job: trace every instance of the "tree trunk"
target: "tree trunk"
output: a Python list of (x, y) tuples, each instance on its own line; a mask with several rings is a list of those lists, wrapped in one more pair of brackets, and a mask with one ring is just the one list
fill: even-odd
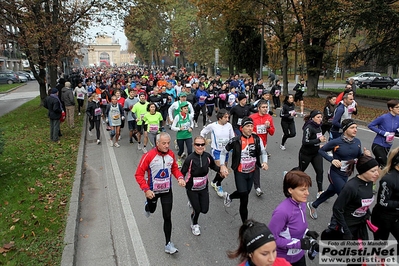
[(321, 39), (313, 38), (312, 40), (308, 39), (304, 40), (305, 46), (305, 52), (307, 72), (307, 96), (314, 97), (318, 97), (318, 82), (322, 67), (322, 62), (324, 51), (325, 46), (325, 42)]
[(41, 101), (41, 105), (43, 106), (44, 101), (47, 96), (48, 96), (46, 84), (46, 72), (44, 67), (40, 67), (39, 72), (39, 79), (37, 80), (39, 84), (40, 95)]
[(282, 57), (283, 57), (282, 62), (282, 66), (283, 84), (283, 95), (288, 95), (288, 46), (283, 45), (282, 48)]

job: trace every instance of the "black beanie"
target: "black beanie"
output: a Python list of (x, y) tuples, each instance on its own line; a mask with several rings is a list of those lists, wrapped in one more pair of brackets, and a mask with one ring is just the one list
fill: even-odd
[(365, 155), (362, 155), (358, 160), (356, 164), (356, 168), (358, 172), (359, 176), (360, 175), (366, 172), (374, 167), (379, 165), (378, 163), (373, 157)]
[(346, 119), (341, 122), (341, 127), (344, 133), (351, 125), (356, 124), (358, 124), (352, 119)]
[(247, 221), (247, 228), (243, 235), (243, 239), (247, 253), (251, 253), (257, 249), (258, 248), (267, 243), (275, 240), (274, 236), (270, 230), (265, 224), (254, 221)]
[(252, 124), (252, 125), (254, 124), (252, 118), (248, 117), (246, 117), (242, 119), (242, 121), (241, 126), (244, 127), (245, 125)]

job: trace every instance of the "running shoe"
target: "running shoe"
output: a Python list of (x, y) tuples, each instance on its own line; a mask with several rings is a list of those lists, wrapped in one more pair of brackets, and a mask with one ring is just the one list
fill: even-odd
[(195, 236), (199, 236), (201, 234), (200, 230), (200, 226), (197, 224), (191, 226), (192, 230), (192, 232)]
[(148, 203), (149, 202), (145, 201), (144, 212), (145, 217), (149, 218), (151, 213), (149, 212), (147, 208)]
[(114, 145), (113, 141), (111, 140), (109, 140), (109, 143), (112, 148)]
[(312, 206), (313, 202), (307, 202), (307, 209), (308, 207), (310, 217), (315, 220), (318, 218), (317, 211), (317, 209)]
[(191, 209), (192, 209), (192, 206), (189, 200), (187, 203), (188, 208)]
[(88, 131), (89, 136), (93, 136), (93, 132), (92, 134), (90, 127)]
[(142, 143), (138, 143), (138, 150), (141, 150), (142, 149), (141, 144)]
[(97, 139), (97, 144), (98, 146), (101, 142), (100, 139)]
[(178, 252), (178, 251), (177, 247), (176, 249), (173, 243), (171, 242), (170, 242), (166, 245), (165, 246), (165, 252), (169, 254), (173, 254), (177, 252)]
[(324, 191), (320, 191), (318, 192), (317, 193), (316, 198), (318, 199)]
[(144, 154), (148, 152), (145, 146), (142, 148), (142, 151)]
[(223, 197), (225, 192), (223, 190), (222, 186), (218, 186), (217, 189), (217, 194), (219, 197)]
[(181, 156), (181, 158), (185, 158), (186, 156), (185, 152), (183, 152)]
[(114, 145), (117, 149), (118, 148), (121, 146), (116, 142), (115, 141)]
[(121, 135), (119, 135), (118, 140), (119, 142), (121, 139)]
[(308, 257), (310, 260), (314, 260), (314, 259), (318, 253), (318, 251), (316, 251), (316, 246), (318, 250), (318, 247), (317, 240), (313, 240), (313, 238), (311, 241), (312, 245), (308, 251), (307, 250), (308, 256)]
[(129, 138), (131, 139), (129, 140), (130, 144), (131, 144), (135, 143), (133, 142), (133, 138)]
[(284, 151), (285, 149), (286, 151), (286, 147), (284, 145), (280, 145), (280, 149)]
[(175, 146), (175, 150), (178, 151), (179, 149), (179, 147), (176, 140), (174, 140)]
[(230, 197), (230, 194), (226, 192), (224, 194), (224, 206), (226, 207), (230, 207), (232, 199), (231, 201)]
[(195, 122), (195, 128), (198, 128), (198, 124), (199, 123)]
[(218, 187), (217, 184), (212, 181), (210, 182), (211, 186), (215, 189), (216, 193), (218, 190), (217, 191)]
[(257, 196), (259, 197), (263, 194), (265, 193), (260, 189), (262, 188), (256, 188), (255, 191)]
[(179, 158), (177, 161), (178, 168), (181, 168), (182, 166), (182, 162)]
[(283, 178), (284, 180), (285, 176), (288, 172), (289, 171), (283, 171)]
[(211, 119), (208, 119), (208, 122), (211, 123), (212, 123)]

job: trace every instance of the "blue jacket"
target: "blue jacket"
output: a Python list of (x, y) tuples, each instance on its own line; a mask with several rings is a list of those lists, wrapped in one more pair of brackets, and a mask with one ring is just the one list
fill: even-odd
[(394, 133), (399, 132), (399, 116), (393, 116), (390, 112), (385, 114), (378, 117), (374, 120), (368, 125), (368, 128), (373, 131), (377, 134), (374, 139), (373, 143), (381, 146), (386, 148), (390, 148), (392, 146), (392, 142), (390, 143), (386, 141), (386, 137), (383, 135), (386, 133)]
[(195, 96), (199, 106), (203, 106), (205, 104), (205, 100), (209, 97), (209, 95), (205, 90), (201, 90), (199, 88), (196, 92)]

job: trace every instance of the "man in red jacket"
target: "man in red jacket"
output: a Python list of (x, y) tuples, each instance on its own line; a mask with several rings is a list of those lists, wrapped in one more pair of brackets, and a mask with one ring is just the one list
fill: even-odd
[[(169, 148), (171, 138), (169, 134), (164, 131), (156, 136), (156, 147), (143, 155), (135, 174), (136, 181), (145, 194), (146, 198), (145, 207), (145, 215), (149, 217), (151, 213), (155, 213), (158, 198), (160, 198), (161, 202), (164, 221), (164, 232), (166, 241), (165, 252), (171, 254), (178, 252), (178, 250), (170, 240), (172, 228), (171, 215), (173, 199), (171, 174), (178, 180), (178, 184), (183, 187), (185, 186), (184, 175), (179, 171), (174, 154)], [(147, 171), (147, 181), (145, 178), (145, 174)]]
[[(268, 102), (262, 99), (258, 103), (258, 113), (253, 114), (249, 117), (253, 120), (254, 125), (253, 130), (254, 128), (254, 133), (258, 135), (262, 141), (266, 150), (267, 142), (267, 136), (269, 133), (272, 137), (274, 135), (275, 129), (272, 116), (268, 114)], [(256, 168), (254, 175), (254, 186), (256, 194), (259, 198), (263, 193), (260, 187), (260, 173), (259, 168)]]

